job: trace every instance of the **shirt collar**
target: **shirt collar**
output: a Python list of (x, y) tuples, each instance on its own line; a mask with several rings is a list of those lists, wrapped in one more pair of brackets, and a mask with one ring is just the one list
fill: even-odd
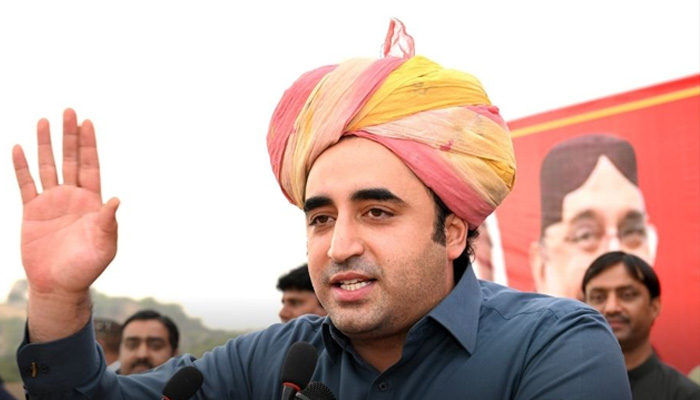
[[(483, 301), (483, 297), (480, 285), (470, 264), (457, 284), (447, 297), (428, 313), (427, 317), (432, 319), (446, 329), (465, 350), (471, 354), (475, 351), (478, 331), (481, 305)], [(333, 325), (330, 317), (326, 316), (323, 325), (323, 341), (330, 357), (335, 360), (336, 355), (351, 344), (349, 339)]]
[(337, 356), (349, 342), (345, 336), (334, 326), (329, 316), (325, 316), (322, 327), (322, 336), (325, 348), (331, 359), (335, 361)]
[(470, 265), (466, 270), (461, 278), (455, 287), (448, 296), (427, 315), (445, 328), (465, 350), (471, 354), (476, 350), (476, 344), (479, 325), (480, 313), (483, 297), (480, 285)]
[(628, 375), (631, 380), (635, 380), (640, 378), (646, 375), (654, 370), (660, 363), (659, 359), (653, 351), (648, 359), (638, 366), (628, 371)]

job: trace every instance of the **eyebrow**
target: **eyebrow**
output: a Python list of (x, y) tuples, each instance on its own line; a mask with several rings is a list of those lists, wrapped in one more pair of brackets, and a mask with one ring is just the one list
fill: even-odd
[(626, 213), (624, 217), (620, 221), (617, 228), (627, 226), (633, 224), (637, 224), (644, 223), (645, 215), (644, 213), (634, 210)]
[(590, 220), (597, 221), (598, 219), (596, 216), (595, 212), (591, 210), (586, 210), (576, 215), (571, 219), (570, 223), (575, 223), (586, 220)]
[(125, 337), (124, 340), (145, 340), (149, 341), (154, 340), (165, 340), (165, 338), (154, 336), (148, 336), (144, 337), (140, 336), (127, 336), (129, 337)]
[(307, 213), (315, 209), (326, 206), (332, 204), (332, 202), (330, 198), (326, 196), (314, 196), (309, 198), (304, 202), (303, 211)]
[(369, 189), (363, 189), (356, 192), (351, 196), (352, 201), (357, 201), (372, 200), (395, 203), (404, 204), (405, 202), (400, 198), (387, 189), (383, 188), (371, 188)]
[(627, 285), (611, 287), (602, 286), (596, 286), (592, 287), (587, 290), (587, 293), (599, 292), (603, 292), (605, 293), (613, 291), (614, 292), (619, 292), (627, 290), (638, 290), (639, 289), (632, 284)]
[[(352, 194), (351, 199), (354, 202), (371, 200), (401, 204), (405, 204), (404, 200), (403, 200), (389, 190), (384, 188), (369, 188), (367, 189), (362, 189), (357, 191)], [(333, 204), (333, 201), (327, 196), (320, 195), (311, 197), (306, 200), (303, 207), (303, 211), (307, 213), (315, 209)]]

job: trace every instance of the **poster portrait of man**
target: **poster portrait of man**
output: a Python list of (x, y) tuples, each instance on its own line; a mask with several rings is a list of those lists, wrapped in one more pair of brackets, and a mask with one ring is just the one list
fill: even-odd
[(638, 185), (636, 156), (633, 147), (628, 141), (609, 134), (588, 134), (560, 142), (549, 151), (542, 163), (540, 176), (541, 208), (540, 238), (532, 243), (530, 249), (530, 264), (536, 292), (582, 300), (581, 281), (585, 271), (594, 259), (606, 252), (620, 250), (637, 255), (653, 266), (657, 242), (656, 229), (649, 221), (643, 194)]

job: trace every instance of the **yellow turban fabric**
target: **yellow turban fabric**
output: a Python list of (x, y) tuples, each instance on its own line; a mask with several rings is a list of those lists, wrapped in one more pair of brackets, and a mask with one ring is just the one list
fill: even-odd
[(424, 57), (414, 56), (412, 39), (398, 20), (392, 20), (385, 43), (383, 59), (351, 59), (340, 64), (322, 67), (303, 74), (284, 94), (273, 114), (267, 138), (267, 143), (273, 171), (286, 197), (301, 209), (305, 200), (306, 179), (315, 160), (321, 153), (347, 135), (359, 136), (378, 142), (392, 151), (458, 216), (466, 220), (471, 230), (475, 229), (500, 203), (512, 189), (515, 178), (515, 161), (510, 134), (496, 107), (492, 105), (478, 80), (471, 74), (444, 68)]

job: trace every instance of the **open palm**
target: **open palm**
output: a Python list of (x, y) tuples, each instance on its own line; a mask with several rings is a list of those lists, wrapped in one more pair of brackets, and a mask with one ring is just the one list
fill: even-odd
[(119, 202), (116, 198), (102, 204), (99, 167), (93, 126), (89, 120), (78, 126), (75, 112), (69, 109), (64, 112), (63, 129), (63, 183), (59, 184), (53, 154), (48, 121), (41, 119), (37, 127), (39, 171), (43, 192), (38, 193), (23, 152), (18, 145), (13, 150), (13, 160), (24, 206), (21, 243), (23, 264), (30, 284), (30, 289), (35, 293), (60, 296), (86, 292), (91, 284), (104, 270), (116, 253), (117, 226), (115, 216)]

